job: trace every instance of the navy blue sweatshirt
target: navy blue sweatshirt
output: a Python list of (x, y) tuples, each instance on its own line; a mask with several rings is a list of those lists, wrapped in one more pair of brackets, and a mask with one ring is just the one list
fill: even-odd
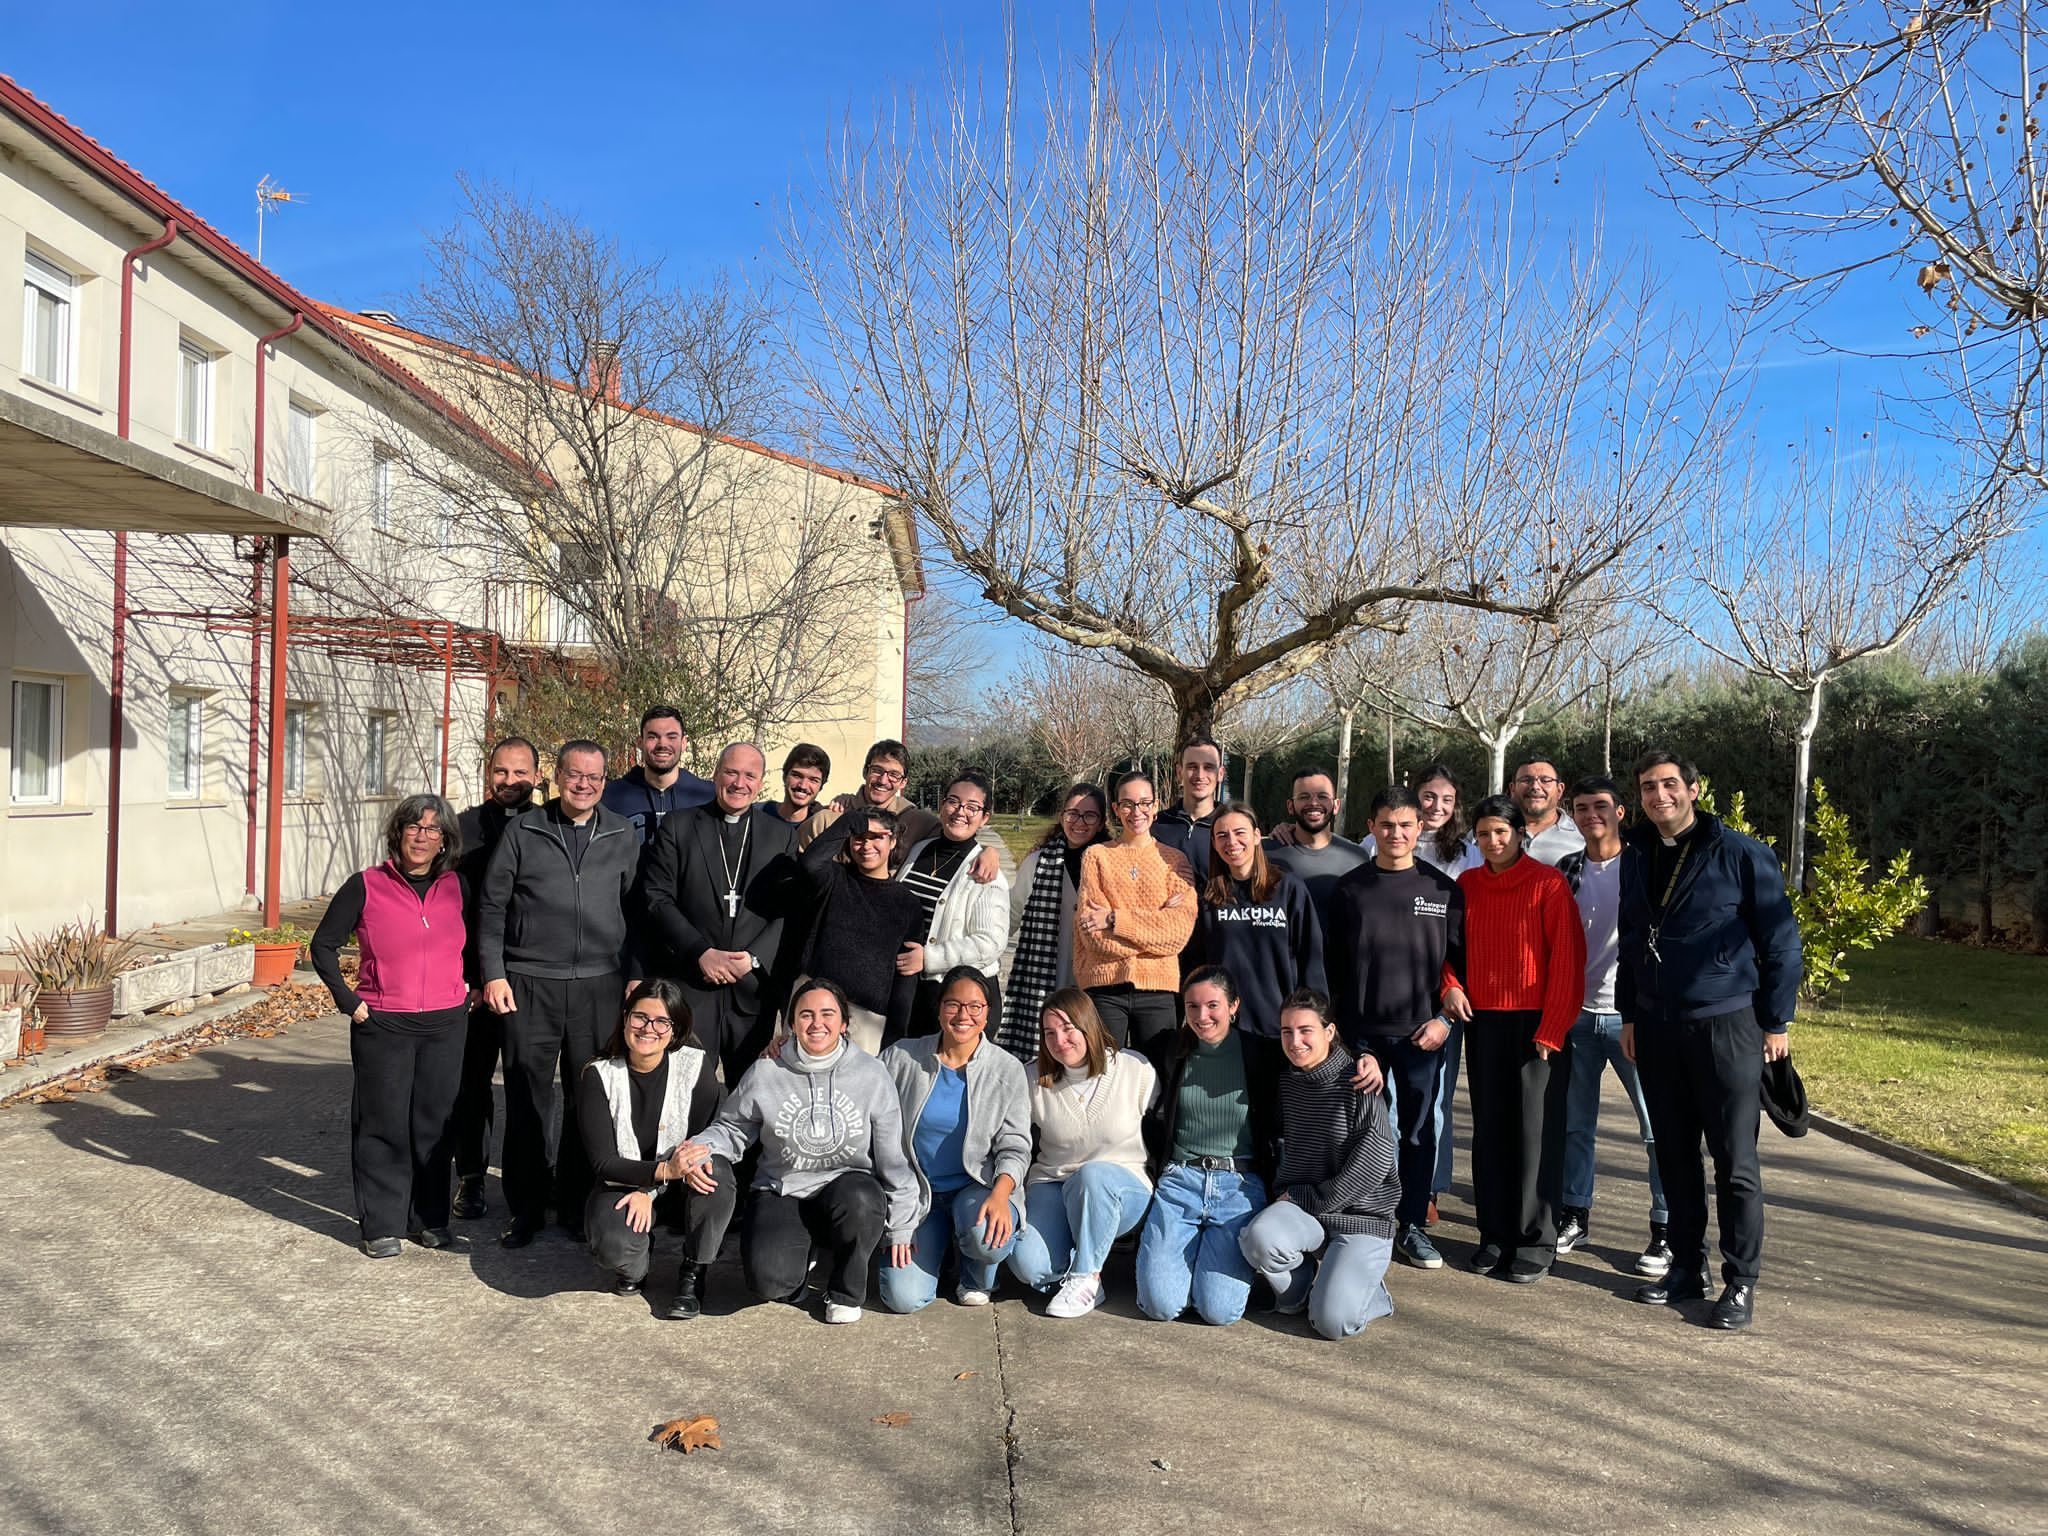
[(1342, 879), (1332, 899), (1328, 946), (1332, 994), (1341, 1038), (1355, 1051), (1375, 1041), (1408, 1036), (1440, 1011), (1446, 972), (1462, 975), (1465, 900), (1457, 881), (1419, 860), (1408, 870), (1387, 871), (1372, 860)]
[(643, 849), (652, 845), (664, 817), (672, 812), (687, 810), (710, 803), (714, 797), (714, 785), (682, 769), (676, 780), (666, 791), (648, 785), (644, 767), (637, 766), (607, 784), (603, 797), (604, 807), (633, 822)]
[(1221, 907), (1203, 896), (1195, 936), (1205, 963), (1225, 967), (1238, 988), (1242, 1003), (1237, 1026), (1247, 1033), (1277, 1039), (1279, 1009), (1287, 994), (1302, 986), (1327, 992), (1322, 926), (1304, 882), (1290, 873), (1278, 870), (1279, 882), (1264, 901), (1252, 901), (1248, 882), (1232, 881), (1236, 902)]

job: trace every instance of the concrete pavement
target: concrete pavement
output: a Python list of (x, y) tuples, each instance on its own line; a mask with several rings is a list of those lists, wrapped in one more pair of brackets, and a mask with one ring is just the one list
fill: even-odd
[[(1626, 1301), (1646, 1203), (1631, 1120), (1617, 1096), (1605, 1113), (1593, 1247), (1538, 1286), (1514, 1289), (1459, 1269), (1472, 1237), (1462, 1196), (1445, 1210), (1445, 1271), (1392, 1273), (1397, 1312), (1348, 1345), (1315, 1341), (1297, 1321), (1256, 1318), (1226, 1330), (1145, 1322), (1133, 1310), (1127, 1260), (1111, 1267), (1112, 1306), (1080, 1322), (1050, 1322), (1018, 1299), (830, 1329), (788, 1308), (746, 1305), (730, 1258), (713, 1271), (710, 1315), (684, 1326), (594, 1290), (588, 1260), (553, 1234), (522, 1254), (496, 1247), (497, 1219), (459, 1225), (475, 1246), (378, 1263), (357, 1255), (348, 1176), (346, 1029), (331, 1018), (275, 1038), (234, 1041), (76, 1101), (0, 1111), (0, 1530), (30, 1532), (912, 1532), (1391, 1531), (2038, 1532), (2048, 1526), (2048, 1226), (1841, 1143), (1765, 1133), (1770, 1225), (1756, 1331), (1731, 1337)], [(688, 1411), (717, 1415), (727, 1448), (684, 1458), (645, 1443), (652, 1424)]]

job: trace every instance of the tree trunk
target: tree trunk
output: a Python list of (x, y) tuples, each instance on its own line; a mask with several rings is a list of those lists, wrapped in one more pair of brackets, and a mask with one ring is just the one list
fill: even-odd
[(1806, 712), (1800, 723), (1796, 743), (1791, 819), (1788, 841), (1787, 886), (1789, 892), (1797, 893), (1803, 889), (1807, 811), (1811, 774), (1812, 743), (1820, 720), (1824, 695), (1825, 677), (1818, 677), (1811, 685)]
[[(1982, 943), (1992, 943), (1995, 929), (1993, 903), (1995, 840), (1993, 818), (1984, 816), (1979, 818), (1980, 831), (1978, 857), (1979, 938)], [(1987, 778), (1986, 793), (1989, 787)]]
[(1241, 791), (1235, 798), (1246, 803), (1250, 802), (1255, 764), (1258, 759), (1256, 754), (1243, 754), (1244, 770)]
[(1386, 710), (1385, 719), (1387, 755), (1387, 785), (1391, 786), (1397, 782), (1396, 763), (1396, 733), (1394, 713), (1390, 704)]
[(1335, 789), (1340, 801), (1348, 805), (1349, 797), (1348, 785), (1353, 749), (1354, 724), (1357, 708), (1356, 704), (1338, 711), (1340, 726), (1338, 739)]
[(1513, 737), (1512, 733), (1482, 739), (1489, 751), (1489, 786), (1486, 792), (1489, 795), (1505, 793), (1506, 765), (1507, 754)]
[(1612, 749), (1613, 741), (1614, 693), (1613, 672), (1611, 667), (1606, 670), (1605, 686), (1603, 697), (1603, 773), (1611, 776), (1613, 772)]

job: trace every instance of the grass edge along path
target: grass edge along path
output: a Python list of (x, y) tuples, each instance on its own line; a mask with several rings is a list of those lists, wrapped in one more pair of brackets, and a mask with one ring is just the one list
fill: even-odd
[(1825, 1004), (1802, 1003), (1793, 1031), (1793, 1057), (1816, 1110), (1872, 1132), (1984, 1172), (2037, 1194), (2048, 1195), (2048, 1009), (2042, 1006), (2048, 959), (1901, 936), (1852, 959), (1850, 980)]

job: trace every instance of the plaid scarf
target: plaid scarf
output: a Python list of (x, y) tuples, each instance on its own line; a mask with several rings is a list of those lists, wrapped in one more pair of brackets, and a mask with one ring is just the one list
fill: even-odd
[(998, 1044), (1028, 1065), (1036, 1063), (1040, 1042), (1040, 1021), (1045, 999), (1057, 987), (1059, 972), (1058, 933), (1066, 879), (1064, 857), (1069, 845), (1058, 831), (1038, 850), (1032, 885), (1021, 918), (1015, 955), (998, 1034)]

